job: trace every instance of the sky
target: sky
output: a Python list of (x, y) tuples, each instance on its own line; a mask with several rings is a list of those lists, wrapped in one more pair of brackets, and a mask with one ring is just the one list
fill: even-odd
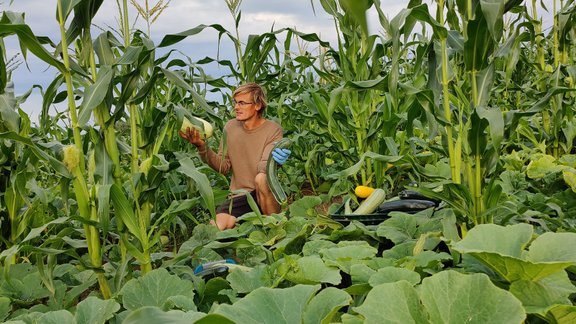
[[(322, 9), (318, 0), (314, 0), (314, 11), (310, 0), (243, 0), (241, 7), (242, 16), (240, 28), (240, 36), (245, 39), (249, 34), (257, 34), (284, 27), (291, 27), (306, 33), (317, 33), (323, 39), (332, 42), (336, 40), (334, 22)], [(203, 24), (219, 24), (233, 32), (234, 21), (224, 0), (171, 0), (168, 6), (151, 27), (151, 36), (158, 44), (164, 35), (178, 33)], [(0, 1), (0, 9), (10, 11), (26, 13), (26, 21), (36, 36), (47, 36), (55, 42), (60, 39), (59, 28), (56, 18), (57, 0), (14, 0), (11, 4), (9, 0)], [(39, 84), (46, 88), (56, 75), (56, 71), (29, 54), (26, 64), (21, 64), (12, 75), (17, 95), (24, 93), (34, 84)], [(195, 60), (208, 56), (215, 57), (218, 50), (216, 31), (209, 30), (188, 38), (173, 47), (180, 49)], [(94, 19), (94, 24), (106, 30), (119, 30), (117, 1), (105, 0)], [(36, 88), (30, 97), (21, 105), (22, 109), (30, 115), (33, 122), (37, 121), (37, 115), (40, 110), (42, 97)], [(384, 0), (387, 13), (395, 14), (405, 7), (409, 0), (398, 0), (394, 1)], [(20, 51), (16, 37), (5, 38), (8, 59)], [(142, 19), (135, 21), (137, 17), (136, 12), (131, 5), (130, 21), (137, 28), (145, 30), (145, 25)], [(150, 8), (159, 0), (149, 0)], [(144, 5), (145, 0), (136, 0), (139, 4)], [(219, 50), (226, 51), (226, 43)], [(98, 35), (99, 31), (95, 29), (94, 36)]]
[[(244, 39), (251, 34), (260, 34), (275, 29), (290, 27), (306, 33), (316, 33), (324, 40), (333, 44), (337, 38), (333, 19), (324, 12), (318, 0), (243, 0), (241, 6), (242, 17), (240, 25), (240, 36)], [(151, 27), (151, 37), (158, 44), (164, 35), (178, 33), (203, 24), (220, 24), (230, 31), (234, 31), (234, 21), (224, 0), (171, 0), (168, 6)], [(13, 0), (0, 0), (0, 10), (26, 13), (26, 21), (36, 36), (47, 36), (55, 42), (59, 40), (59, 28), (56, 18), (57, 0)], [(12, 76), (17, 95), (24, 94), (34, 83), (46, 88), (56, 75), (56, 71), (30, 55), (25, 64), (21, 64)], [(215, 57), (218, 49), (216, 31), (205, 31), (200, 34), (190, 37), (171, 47), (180, 49), (195, 61), (207, 56)], [(117, 1), (105, 0), (93, 21), (95, 25), (106, 30), (119, 30)], [(37, 121), (37, 116), (41, 106), (41, 96), (38, 90), (34, 90), (32, 94), (20, 107), (30, 115), (33, 122)], [(394, 17), (407, 6), (409, 0), (381, 0), (383, 10), (390, 19)], [(20, 51), (15, 36), (5, 39), (8, 59)], [(374, 9), (368, 14), (370, 33), (380, 33)], [(136, 20), (136, 12), (131, 5), (130, 20), (137, 29), (146, 30), (143, 19)], [(149, 0), (151, 8), (159, 0)], [(431, 7), (435, 6), (435, 1), (425, 1)], [(551, 0), (544, 0), (551, 10)], [(139, 4), (144, 5), (145, 0), (136, 0)], [(100, 33), (94, 29), (94, 38)], [(227, 51), (225, 44), (220, 50)], [(311, 7), (314, 2), (314, 11)]]

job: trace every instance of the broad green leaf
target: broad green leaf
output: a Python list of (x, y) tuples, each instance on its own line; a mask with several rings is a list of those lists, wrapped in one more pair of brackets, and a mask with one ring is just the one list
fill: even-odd
[(574, 263), (576, 266), (576, 250), (572, 248), (576, 243), (576, 233), (567, 233), (569, 232), (560, 233), (546, 232), (535, 239), (530, 245), (528, 253), (526, 257), (529, 260), (535, 262), (558, 262), (565, 261)]
[(397, 282), (401, 280), (405, 280), (413, 285), (419, 284), (421, 280), (420, 275), (416, 272), (404, 268), (390, 267), (385, 267), (380, 269), (374, 274), (370, 277), (369, 282), (371, 286), (375, 287), (381, 284), (388, 283), (392, 283)]
[(46, 324), (76, 324), (73, 315), (69, 311), (65, 310), (58, 310), (56, 311), (51, 311), (46, 313), (38, 318), (36, 322)]
[(502, 36), (503, 32), (503, 17), (505, 6), (507, 0), (481, 0), (480, 4), (484, 18), (486, 19), (486, 23), (492, 37), (495, 42), (499, 42)]
[(493, 224), (485, 224), (476, 226), (469, 231), (463, 240), (457, 242), (452, 246), (461, 253), (480, 252), (491, 252), (500, 254), (504, 256), (509, 256), (517, 258), (521, 258), (524, 250), (532, 238), (533, 232), (532, 226), (528, 224), (522, 224), (510, 225), (505, 227)]
[(286, 275), (286, 279), (294, 283), (301, 284), (312, 284), (327, 283), (337, 285), (341, 282), (340, 270), (334, 267), (330, 267), (325, 264), (319, 256), (306, 256), (296, 260), (295, 266), (290, 268)]
[(176, 295), (175, 296), (171, 296), (167, 299), (167, 303), (164, 306), (164, 308), (173, 309), (178, 309), (184, 311), (197, 311), (197, 308), (193, 298), (188, 296)]
[(317, 196), (306, 196), (298, 200), (297, 200), (290, 204), (289, 209), (290, 216), (292, 217), (301, 216), (299, 217), (313, 216), (314, 214), (310, 215), (309, 211), (318, 205), (322, 204), (322, 199)]
[(527, 224), (520, 224), (504, 227), (492, 224), (485, 224), (474, 227), (463, 240), (453, 245), (454, 249), (460, 252), (469, 254), (482, 262), (510, 282), (518, 280), (538, 280), (563, 270), (575, 263), (575, 256), (565, 243), (574, 241), (574, 233), (561, 233), (566, 235), (556, 236), (560, 233), (546, 233), (535, 239), (528, 253), (524, 249), (532, 237), (532, 227)]
[(91, 270), (86, 270), (74, 276), (74, 277), (80, 284), (76, 286), (70, 288), (66, 293), (65, 304), (71, 304), (77, 302), (77, 298), (82, 294), (89, 290), (97, 281), (97, 277), (95, 272)]
[[(558, 161), (560, 164), (568, 166), (572, 168), (576, 168), (576, 155), (572, 154), (563, 154), (558, 160)], [(571, 124), (569, 125), (576, 125), (576, 124), (569, 123)], [(576, 172), (576, 170), (573, 171)], [(575, 121), (576, 123), (576, 118)]]
[(213, 218), (215, 217), (215, 207), (214, 196), (210, 182), (208, 178), (205, 174), (198, 171), (195, 166), (193, 161), (189, 158), (184, 158), (179, 160), (180, 166), (177, 171), (191, 178), (196, 184), (201, 196), (205, 203), (209, 211)]
[(377, 249), (371, 246), (365, 241), (350, 241), (346, 242), (341, 242), (335, 247), (331, 247), (320, 251), (320, 254), (324, 260), (353, 259), (357, 260), (360, 259), (369, 259), (375, 257), (377, 252)]
[[(75, 14), (72, 21), (68, 27), (66, 31), (66, 39), (68, 44), (72, 44), (76, 38), (81, 34), (83, 30), (88, 29), (92, 26), (92, 20), (100, 8), (104, 0), (81, 0), (79, 4), (74, 7)], [(87, 49), (88, 47), (84, 38), (84, 43), (82, 46)]]
[[(177, 310), (164, 311), (158, 307), (148, 306), (144, 306), (133, 311), (124, 319), (123, 324), (153, 324), (164, 323), (179, 324), (200, 323), (197, 321), (207, 314), (196, 312), (185, 312)], [(225, 319), (224, 318), (223, 324), (230, 323), (234, 323)]]
[(192, 281), (180, 279), (178, 276), (169, 274), (166, 269), (161, 268), (153, 270), (142, 277), (130, 280), (121, 289), (120, 294), (122, 298), (123, 307), (129, 310), (135, 310), (144, 306), (154, 306), (164, 308), (169, 297), (179, 295), (186, 296), (192, 298), (194, 297), (194, 286)]
[(417, 224), (416, 219), (414, 216), (406, 214), (395, 214), (390, 218), (379, 224), (377, 228), (377, 232), (378, 236), (384, 237), (390, 240), (396, 244), (398, 244), (414, 239), (417, 232)]
[(1, 298), (0, 296), (0, 321), (4, 321), (7, 318), (11, 311), (11, 302), (10, 298), (2, 296)]
[(110, 194), (117, 218), (118, 216), (126, 226), (130, 233), (135, 237), (143, 244), (145, 239), (145, 233), (142, 232), (135, 214), (131, 204), (121, 188), (116, 184), (112, 184), (110, 190)]
[(327, 266), (334, 266), (347, 273), (350, 273), (351, 266), (360, 262), (367, 262), (376, 256), (377, 249), (371, 246), (367, 242), (361, 241), (342, 241), (335, 247), (321, 250), (320, 255)]
[(431, 251), (427, 250), (412, 256), (407, 256), (406, 260), (413, 263), (415, 267), (422, 268), (442, 269), (442, 262), (451, 260), (452, 258), (449, 253)]
[(109, 66), (101, 66), (98, 72), (96, 82), (88, 87), (83, 97), (83, 101), (79, 109), (80, 110), (78, 120), (79, 127), (83, 127), (90, 119), (93, 109), (99, 105), (102, 104), (108, 93), (111, 86), (111, 82), (114, 76), (114, 70)]
[(467, 135), (468, 137), (468, 141), (470, 144), (471, 155), (478, 156), (482, 156), (485, 150), (488, 143), (488, 139), (486, 135), (486, 129), (489, 125), (488, 121), (479, 117), (478, 113), (478, 109), (473, 111), (471, 118), (471, 122), (472, 126), (470, 130)]
[(557, 305), (550, 310), (547, 316), (550, 323), (567, 324), (576, 323), (576, 306), (570, 305)]
[(192, 232), (192, 236), (185, 242), (180, 246), (178, 253), (179, 254), (189, 253), (212, 242), (212, 241), (216, 240), (216, 235), (219, 231), (215, 226), (204, 224), (200, 224), (195, 226)]
[(4, 133), (0, 133), (0, 139), (5, 139), (14, 140), (18, 142), (23, 144), (31, 149), (35, 156), (39, 158), (48, 162), (53, 169), (59, 173), (59, 175), (69, 179), (73, 177), (63, 163), (41, 149), (38, 144), (34, 142), (29, 138), (21, 136), (13, 132), (6, 132)]
[(523, 323), (526, 315), (521, 303), (509, 292), (495, 286), (485, 274), (474, 274), (470, 275), (462, 274), (452, 270), (447, 270), (436, 274), (423, 280), (419, 292), (422, 303), (429, 315), (429, 321), (435, 323)]
[(495, 43), (490, 35), (486, 21), (483, 15), (478, 14), (478, 10), (475, 19), (468, 22), (467, 30), (468, 38), (464, 44), (464, 56), (465, 66), (467, 71), (480, 71), (486, 68), (489, 63), (489, 58), (494, 49)]
[(230, 285), (237, 293), (244, 294), (251, 292), (258, 288), (263, 287), (268, 287), (272, 286), (273, 282), (271, 270), (268, 266), (262, 264), (247, 271), (239, 269), (232, 269), (229, 274), (226, 278), (230, 283)]
[(216, 306), (214, 313), (222, 315), (239, 323), (250, 324), (269, 323), (282, 324), (301, 323), (303, 318), (305, 308), (315, 293), (320, 289), (319, 285), (315, 286), (307, 285), (297, 285), (293, 287), (280, 289), (263, 288), (259, 288), (249, 294), (232, 305), (223, 304)]
[(76, 324), (102, 324), (107, 323), (108, 320), (114, 316), (116, 312), (120, 309), (120, 305), (112, 299), (107, 300), (103, 300), (92, 296), (87, 298), (78, 304), (76, 309), (75, 320)]
[(497, 108), (486, 109), (482, 106), (478, 106), (476, 110), (479, 117), (484, 119), (488, 121), (490, 133), (491, 141), (494, 147), (496, 148), (500, 147), (504, 134), (504, 130), (505, 128), (503, 115), (501, 110)]
[(32, 229), (28, 234), (21, 242), (22, 243), (23, 243), (38, 237), (43, 233), (48, 226), (56, 224), (62, 224), (68, 221), (70, 219), (67, 217), (60, 217), (41, 226), (37, 228)]
[(510, 285), (509, 291), (519, 299), (528, 313), (538, 313), (544, 316), (549, 309), (555, 305), (562, 304), (571, 305), (572, 303), (569, 297), (576, 292), (576, 288), (569, 279), (566, 272), (562, 271), (536, 281), (519, 280), (514, 282)]
[[(475, 107), (485, 107), (488, 105), (491, 93), (493, 88), (495, 68), (494, 64), (490, 64), (487, 68), (477, 73), (476, 76), (477, 97)], [(479, 115), (483, 118), (485, 116)]]
[(65, 70), (64, 64), (59, 61), (43, 47), (28, 25), (22, 24), (13, 24), (4, 22), (0, 24), (0, 37), (3, 37), (15, 34), (17, 35), (20, 41), (20, 45), (24, 56), (26, 59), (26, 53), (28, 49), (37, 57), (48, 64), (57, 68), (60, 72), (64, 72)]
[[(6, 130), (12, 131), (19, 134), (20, 128), (20, 117), (17, 112), (16, 100), (14, 96), (14, 83), (10, 81), (6, 83), (6, 88), (0, 88), (0, 120), (3, 124)], [(1, 51), (1, 44), (0, 49)]]
[(566, 169), (566, 167), (557, 164), (556, 160), (553, 156), (549, 155), (543, 155), (538, 157), (531, 161), (526, 169), (526, 175), (531, 179), (539, 179), (545, 177), (546, 175), (562, 171)]
[(143, 47), (141, 46), (131, 46), (126, 49), (126, 50), (124, 54), (120, 57), (119, 57), (115, 63), (115, 65), (128, 65), (136, 63), (139, 57), (141, 52), (143, 51)]
[(212, 110), (203, 97), (199, 95), (197, 91), (187, 82), (184, 79), (181, 75), (176, 72), (162, 68), (161, 70), (165, 76), (167, 80), (171, 81), (175, 84), (183, 89), (188, 91), (192, 97), (195, 103), (199, 106), (205, 111), (214, 114)]
[(357, 263), (359, 264), (355, 264), (350, 267), (350, 273), (349, 273), (351, 278), (352, 284), (363, 284), (368, 283), (371, 276), (374, 275), (377, 271), (367, 265), (362, 263)]
[(110, 33), (104, 32), (99, 35), (94, 42), (94, 51), (98, 58), (99, 62), (105, 66), (111, 66), (116, 62), (116, 57), (112, 49), (110, 42)]
[(567, 185), (568, 184), (574, 193), (575, 191), (576, 193), (576, 172), (574, 169), (571, 169), (563, 171), (563, 178)]
[(411, 284), (403, 280), (393, 283), (384, 283), (373, 288), (368, 294), (363, 304), (358, 307), (352, 309), (365, 317), (364, 323), (420, 323), (428, 323), (427, 317), (422, 307), (415, 288)]
[(342, 307), (349, 306), (352, 302), (352, 298), (348, 293), (334, 287), (329, 287), (322, 290), (315, 296), (312, 299), (305, 309), (302, 322), (306, 324), (307, 323), (313, 324), (317, 323), (326, 324), (333, 323), (334, 316)]
[[(65, 22), (72, 11), (76, 5), (77, 5), (82, 1), (80, 0), (58, 0), (61, 4), (62, 10), (62, 20)], [(56, 21), (60, 21), (60, 16), (57, 9), (56, 16)]]
[(228, 35), (231, 39), (235, 39), (223, 26), (216, 24), (211, 25), (199, 25), (191, 29), (175, 34), (171, 34), (165, 35), (157, 47), (166, 47), (175, 44), (188, 37), (188, 36), (192, 36), (197, 34), (201, 32), (207, 28), (212, 28), (219, 32), (218, 40), (224, 34)]
[(338, 0), (345, 13), (351, 17), (354, 22), (360, 26), (365, 36), (369, 35), (368, 34), (368, 26), (366, 12), (371, 5), (372, 7), (372, 1), (368, 0)]

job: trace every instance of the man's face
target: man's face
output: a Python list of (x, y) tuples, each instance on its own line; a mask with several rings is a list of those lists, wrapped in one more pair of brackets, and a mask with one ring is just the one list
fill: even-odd
[(237, 94), (234, 98), (234, 110), (236, 114), (236, 119), (240, 121), (246, 121), (257, 118), (258, 112), (260, 109), (260, 105), (252, 101), (252, 95), (249, 93), (244, 93), (242, 94)]

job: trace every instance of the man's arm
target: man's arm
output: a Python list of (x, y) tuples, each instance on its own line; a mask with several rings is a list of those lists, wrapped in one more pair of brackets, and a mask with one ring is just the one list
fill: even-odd
[(190, 143), (197, 147), (200, 157), (204, 162), (208, 164), (211, 168), (220, 173), (225, 174), (229, 173), (231, 168), (231, 164), (228, 156), (222, 157), (222, 145), (220, 145), (220, 149), (218, 154), (216, 153), (206, 145), (206, 142), (202, 138), (199, 131), (193, 127), (187, 129), (186, 132), (179, 131), (179, 135)]

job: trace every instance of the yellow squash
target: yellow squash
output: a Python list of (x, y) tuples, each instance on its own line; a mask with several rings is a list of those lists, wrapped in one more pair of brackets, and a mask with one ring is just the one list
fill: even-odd
[(367, 198), (374, 190), (375, 189), (367, 186), (360, 185), (355, 188), (355, 195), (359, 198)]

